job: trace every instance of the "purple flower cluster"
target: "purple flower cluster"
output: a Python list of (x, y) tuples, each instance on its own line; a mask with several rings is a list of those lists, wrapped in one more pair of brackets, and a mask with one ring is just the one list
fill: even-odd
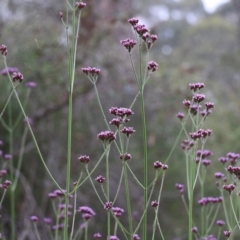
[(184, 193), (184, 185), (182, 184), (176, 183), (175, 185), (176, 189), (178, 189), (181, 195), (182, 194)]
[(82, 2), (76, 2), (75, 4), (75, 8), (79, 9), (80, 10), (86, 7), (86, 3)]
[(83, 73), (84, 73), (89, 77), (90, 81), (94, 84), (96, 83), (101, 70), (97, 68), (93, 67), (84, 67), (86, 68), (82, 68)]
[(113, 214), (117, 217), (119, 217), (117, 218), (121, 217), (124, 212), (124, 209), (123, 209), (119, 207), (112, 207)]
[(193, 97), (193, 101), (197, 103), (199, 103), (203, 101), (204, 99), (205, 101), (205, 95), (203, 94), (195, 94)]
[(102, 235), (99, 233), (95, 233), (93, 237), (95, 238), (93, 239), (99, 239), (97, 240), (101, 239)]
[(0, 51), (3, 56), (7, 56), (8, 51), (7, 50), (7, 46), (3, 45), (0, 46)]
[(9, 73), (11, 75), (15, 72), (19, 72), (18, 68), (14, 67), (8, 67), (1, 70), (1, 75), (7, 75)]
[(151, 60), (148, 64), (147, 70), (148, 68), (149, 73), (155, 72), (158, 68), (158, 64), (156, 62), (152, 61)]
[(136, 131), (132, 128), (134, 127), (125, 127), (120, 131), (123, 133), (128, 137), (133, 133)]
[(103, 131), (98, 134), (98, 138), (103, 142), (106, 143), (110, 143), (116, 139), (116, 134), (115, 136), (114, 132), (110, 131)]
[(207, 130), (201, 129), (200, 128), (197, 132), (189, 133), (190, 137), (194, 140), (198, 139), (202, 139), (208, 137), (212, 134), (212, 130), (208, 129)]
[(99, 175), (95, 180), (99, 183), (103, 183), (105, 180), (105, 178), (101, 175)]
[(124, 161), (131, 160), (132, 158), (131, 154), (127, 153), (123, 153), (125, 154), (121, 154), (119, 157), (120, 159)]
[(192, 89), (195, 93), (198, 89), (199, 90), (205, 87), (204, 83), (197, 82), (199, 83), (190, 83), (189, 85), (191, 91)]
[(111, 107), (109, 110), (110, 113), (116, 116), (124, 118), (122, 117), (128, 117), (134, 114), (134, 113), (131, 109), (122, 107), (118, 108), (119, 107)]
[(154, 207), (154, 208), (158, 206), (160, 204), (155, 200), (151, 202), (151, 206)]
[(78, 157), (78, 160), (83, 163), (86, 164), (90, 161), (90, 157), (86, 155), (82, 155)]
[(189, 150), (194, 146), (194, 142), (195, 141), (191, 140), (185, 139), (187, 140), (183, 140), (181, 144), (182, 149), (185, 150)]
[(163, 170), (167, 170), (168, 169), (168, 165), (164, 164), (159, 161), (155, 161), (154, 163), (154, 167), (155, 169), (159, 169), (162, 168)]
[(231, 193), (235, 188), (237, 186), (234, 184), (230, 184), (226, 185), (223, 185), (223, 189), (226, 190), (230, 195)]
[(198, 204), (202, 206), (205, 206), (209, 204), (209, 203), (213, 203), (213, 204), (217, 203), (221, 203), (223, 200), (224, 199), (220, 196), (221, 197), (204, 197), (199, 200), (198, 199)]
[(97, 214), (89, 207), (87, 206), (81, 206), (83, 207), (79, 207), (78, 212), (82, 213), (82, 217), (86, 220), (88, 220)]
[(136, 45), (137, 41), (129, 38), (128, 38), (124, 40), (119, 41), (121, 42), (121, 43), (128, 51), (130, 53), (133, 47)]
[(14, 83), (21, 83), (22, 82), (24, 78), (22, 74), (19, 72), (14, 72), (12, 75), (12, 79)]
[(104, 206), (104, 209), (109, 210), (112, 208), (113, 204), (112, 202), (106, 202)]

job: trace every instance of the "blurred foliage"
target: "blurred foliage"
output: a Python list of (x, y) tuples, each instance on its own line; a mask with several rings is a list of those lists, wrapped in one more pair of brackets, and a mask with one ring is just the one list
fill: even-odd
[[(81, 168), (77, 159), (80, 154), (89, 154), (91, 158), (90, 168), (94, 166), (102, 151), (101, 145), (96, 139), (96, 135), (105, 128), (92, 86), (81, 72), (81, 66), (96, 66), (102, 69), (98, 84), (101, 99), (106, 113), (111, 106), (128, 107), (137, 93), (137, 89), (128, 56), (118, 41), (133, 36), (130, 27), (127, 23), (127, 19), (133, 16), (139, 16), (159, 38), (152, 50), (151, 56), (153, 60), (159, 63), (159, 70), (154, 74), (146, 89), (146, 110), (147, 114), (150, 169), (155, 160), (165, 161), (174, 143), (181, 126), (174, 114), (185, 110), (181, 102), (191, 96), (188, 87), (189, 82), (203, 81), (206, 86), (205, 92), (209, 101), (214, 101), (216, 107), (204, 126), (213, 129), (214, 134), (206, 146), (214, 153), (212, 160), (212, 167), (208, 171), (206, 192), (210, 195), (219, 196), (214, 183), (214, 172), (223, 170), (217, 160), (228, 152), (239, 152), (240, 69), (238, 22), (240, 18), (240, 13), (233, 8), (231, 2), (223, 5), (213, 14), (206, 13), (201, 2), (197, 0), (171, 1), (167, 0), (155, 1), (104, 0), (96, 4), (95, 0), (90, 0), (82, 18), (77, 60), (74, 108), (74, 120), (72, 158), (72, 183), (77, 179)], [(65, 46), (66, 42), (64, 28), (58, 16), (60, 10), (65, 12), (65, 1), (4, 1), (0, 15), (0, 42), (9, 46), (8, 65), (18, 67), (24, 75), (26, 81), (35, 81), (39, 87), (32, 90), (26, 111), (34, 120), (33, 128), (46, 161), (50, 169), (60, 185), (64, 186), (65, 173), (67, 133), (67, 55)], [(55, 188), (43, 169), (32, 140), (29, 135), (25, 154), (19, 189), (18, 219), (19, 231), (33, 213), (42, 217), (52, 215), (47, 194)], [(169, 162), (169, 170), (165, 182), (163, 196), (160, 209), (162, 227), (167, 239), (183, 236), (187, 228), (186, 220), (187, 216), (177, 191), (174, 186), (176, 182), (185, 183), (185, 166), (184, 157), (179, 144)], [(130, 123), (137, 131), (131, 140), (130, 147), (133, 158), (130, 165), (138, 177), (142, 180), (142, 146), (140, 106), (138, 102), (133, 109), (135, 114)], [(105, 223), (101, 216), (105, 211), (100, 208), (90, 184), (87, 183), (79, 194), (79, 205), (89, 205), (98, 213), (94, 221), (96, 231), (104, 231)], [(137, 219), (143, 201), (140, 189), (136, 188), (133, 180), (130, 184)], [(120, 160), (113, 151), (111, 162), (116, 161), (111, 170), (111, 183), (114, 190), (119, 179)], [(0, 85), (1, 108), (6, 100), (6, 78), (2, 76)], [(8, 134), (0, 127), (1, 138), (4, 142), (4, 151), (8, 152)], [(125, 191), (121, 188), (121, 196), (115, 204), (125, 208)], [(21, 130), (14, 135), (16, 142), (15, 150), (18, 155)], [(21, 99), (25, 98), (26, 90), (24, 86), (19, 88)], [(19, 113), (18, 104), (13, 100), (14, 116)], [(104, 166), (100, 166), (93, 178), (104, 171)], [(154, 169), (151, 170), (149, 176), (154, 175)], [(0, 69), (4, 65), (0, 60)], [(196, 201), (199, 196), (196, 191)], [(107, 114), (109, 122), (111, 117)]]

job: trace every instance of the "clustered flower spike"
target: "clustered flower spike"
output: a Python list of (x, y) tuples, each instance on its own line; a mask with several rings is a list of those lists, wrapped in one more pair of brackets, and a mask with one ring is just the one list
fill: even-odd
[(1, 185), (4, 189), (8, 189), (8, 187), (13, 183), (9, 180), (5, 180), (4, 183), (1, 184)]
[(14, 72), (12, 75), (12, 79), (14, 83), (21, 83), (22, 82), (24, 78), (22, 74), (19, 72)]
[(105, 178), (101, 175), (99, 175), (95, 180), (99, 183), (103, 183), (105, 180)]
[(225, 222), (223, 220), (219, 220), (215, 223), (217, 223), (217, 225), (221, 227), (221, 226), (225, 225)]
[(154, 208), (158, 206), (160, 204), (155, 200), (151, 202), (151, 206), (154, 207)]
[(99, 75), (101, 71), (100, 69), (93, 67), (84, 67), (86, 68), (82, 68), (83, 73), (84, 73), (89, 77), (90, 81), (94, 84), (96, 83)]
[(190, 83), (189, 85), (191, 91), (192, 89), (195, 93), (198, 89), (199, 90), (205, 87), (204, 83), (197, 82), (199, 83)]
[(209, 204), (210, 203), (214, 204), (219, 203), (220, 203), (224, 200), (223, 199), (220, 195), (220, 197), (204, 197), (199, 200), (198, 199), (198, 204), (201, 206), (205, 206)]
[(139, 238), (138, 234), (134, 234), (133, 236), (133, 240), (140, 240), (140, 236)]
[(36, 82), (30, 81), (25, 84), (25, 86), (29, 88), (33, 88), (37, 86)]
[(3, 45), (0, 46), (0, 51), (3, 56), (7, 56), (8, 51), (7, 50), (7, 46)]
[(182, 194), (184, 193), (184, 185), (182, 184), (176, 183), (175, 185), (176, 189), (178, 189), (181, 195)]
[(136, 45), (137, 41), (129, 38), (128, 38), (124, 40), (121, 40), (120, 43), (128, 50), (129, 54), (135, 45)]
[(151, 60), (148, 64), (147, 70), (148, 68), (149, 73), (155, 72), (158, 68), (158, 64), (156, 62), (152, 61)]
[(37, 222), (38, 221), (38, 217), (36, 216), (31, 216), (30, 219), (32, 222)]
[(83, 156), (79, 156), (78, 159), (79, 161), (85, 164), (86, 164), (90, 161), (90, 157), (86, 155), (81, 155)]
[(123, 153), (125, 154), (121, 154), (119, 157), (121, 160), (126, 161), (133, 159), (132, 158), (131, 154), (127, 153)]
[(98, 134), (98, 138), (105, 143), (110, 143), (116, 139), (116, 134), (115, 136), (114, 132), (110, 131), (102, 131), (104, 132), (101, 132)]
[(208, 129), (206, 130), (200, 129), (196, 132), (194, 132), (189, 134), (192, 139), (194, 140), (203, 138), (203, 139), (210, 136), (212, 134), (212, 130)]
[(235, 175), (236, 177), (236, 178), (240, 179), (240, 166), (235, 166), (235, 167), (231, 165), (229, 167), (228, 165), (227, 171), (230, 173)]
[(100, 233), (96, 233), (93, 235), (94, 239), (98, 239), (98, 240), (102, 238), (102, 235)]
[(199, 103), (203, 101), (204, 99), (205, 101), (205, 95), (203, 94), (195, 94), (193, 97), (193, 101), (197, 103)]
[(5, 76), (9, 73), (11, 76), (14, 72), (18, 72), (19, 71), (18, 68), (14, 67), (8, 67), (1, 70), (1, 75)]
[(86, 3), (82, 2), (76, 2), (75, 4), (75, 8), (79, 9), (80, 10), (86, 7)]
[(183, 140), (181, 144), (182, 149), (185, 150), (189, 150), (194, 146), (194, 142), (195, 141), (191, 140), (185, 139), (187, 140)]
[(230, 237), (231, 233), (231, 231), (227, 230), (223, 232), (225, 233), (224, 234), (226, 237)]
[(113, 204), (112, 202), (106, 202), (104, 206), (104, 209), (109, 210), (112, 208)]
[(120, 131), (128, 137), (130, 137), (131, 134), (135, 132), (136, 131), (132, 128), (134, 127), (125, 127)]
[(115, 125), (119, 130), (119, 128), (122, 123), (122, 118), (118, 117), (117, 118), (113, 118), (109, 123), (112, 125)]
[(113, 214), (117, 217), (119, 217), (117, 218), (121, 217), (124, 212), (124, 209), (123, 209), (119, 207), (112, 207)]
[(121, 240), (116, 236), (112, 236), (114, 235), (110, 236), (109, 240)]
[(215, 174), (215, 178), (219, 179), (224, 178), (225, 175), (224, 174), (220, 172), (216, 172)]
[(128, 117), (134, 114), (134, 113), (131, 109), (122, 107), (118, 108), (119, 107), (111, 107), (109, 110), (110, 113), (116, 116), (121, 117)]
[(193, 234), (194, 233), (198, 233), (198, 229), (195, 225), (192, 229)]
[(86, 220), (88, 220), (97, 214), (89, 207), (87, 206), (81, 206), (83, 207), (79, 207), (78, 212), (82, 213), (82, 217)]
[(136, 18), (132, 18), (127, 21), (133, 26), (138, 25), (136, 24), (140, 21)]
[(185, 115), (183, 114), (185, 113), (180, 112), (176, 114), (177, 115), (175, 116), (181, 120), (183, 120)]

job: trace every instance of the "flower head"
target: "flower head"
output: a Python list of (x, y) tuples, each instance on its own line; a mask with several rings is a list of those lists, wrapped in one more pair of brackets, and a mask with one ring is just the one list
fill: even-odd
[(0, 51), (3, 56), (6, 56), (8, 52), (7, 50), (7, 46), (3, 45), (0, 46)]
[(136, 45), (137, 41), (129, 38), (128, 38), (124, 40), (121, 40), (120, 43), (128, 50), (129, 54), (135, 45)]

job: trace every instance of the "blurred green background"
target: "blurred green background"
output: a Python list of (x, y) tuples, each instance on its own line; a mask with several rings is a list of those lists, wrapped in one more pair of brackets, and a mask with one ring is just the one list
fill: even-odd
[[(146, 88), (146, 108), (148, 128), (149, 160), (149, 168), (153, 167), (153, 162), (157, 160), (164, 161), (169, 153), (180, 129), (180, 121), (174, 116), (177, 112), (185, 110), (182, 104), (182, 100), (191, 96), (188, 86), (189, 82), (204, 82), (206, 87), (204, 91), (208, 100), (215, 103), (215, 108), (204, 126), (213, 130), (213, 134), (206, 147), (214, 153), (211, 166), (208, 170), (206, 195), (219, 196), (215, 185), (214, 172), (223, 170), (217, 159), (229, 152), (238, 152), (240, 133), (239, 123), (240, 111), (240, 3), (236, 0), (221, 5), (212, 13), (206, 12), (200, 0), (151, 0), (147, 1), (133, 0), (88, 0), (86, 9), (83, 11), (77, 57), (74, 105), (72, 161), (72, 182), (76, 181), (83, 166), (77, 160), (78, 155), (87, 154), (92, 158), (88, 168), (93, 168), (102, 151), (101, 143), (95, 139), (97, 134), (105, 128), (93, 88), (80, 68), (87, 66), (94, 66), (102, 69), (98, 84), (101, 100), (109, 121), (112, 117), (107, 113), (111, 106), (128, 107), (138, 91), (131, 68), (127, 53), (119, 41), (134, 36), (127, 21), (130, 17), (137, 17), (159, 37), (151, 52), (151, 59), (159, 63), (159, 69), (153, 75)], [(35, 81), (38, 85), (32, 91), (26, 112), (34, 121), (33, 128), (47, 164), (60, 185), (65, 187), (65, 168), (67, 152), (67, 86), (68, 82), (66, 40), (64, 29), (58, 14), (61, 10), (65, 15), (65, 1), (49, 0), (14, 0), (0, 2), (0, 44), (8, 45), (8, 66), (18, 67), (25, 77), (25, 81)], [(32, 139), (29, 134), (26, 146), (17, 197), (17, 226), (20, 237), (24, 225), (29, 225), (29, 216), (34, 214), (42, 218), (53, 214), (47, 195), (56, 188), (43, 168)], [(167, 239), (186, 239), (187, 225), (187, 215), (175, 186), (176, 182), (185, 183), (185, 166), (184, 155), (179, 144), (170, 160), (159, 213), (163, 231)], [(130, 149), (133, 158), (130, 164), (137, 176), (142, 180), (142, 149), (140, 104), (138, 102), (133, 109), (134, 113), (130, 123), (137, 131), (131, 138)], [(87, 205), (93, 208), (97, 213), (92, 222), (94, 229), (91, 234), (98, 231), (104, 233), (106, 229), (105, 211), (98, 201), (90, 184), (86, 183), (78, 193), (78, 206)], [(142, 192), (132, 180), (130, 184), (136, 223), (140, 215), (143, 198)], [(119, 179), (121, 163), (113, 150), (111, 157), (111, 189), (115, 189)], [(6, 77), (0, 75), (0, 104), (2, 108), (6, 98)], [(8, 152), (8, 135), (2, 126), (0, 129), (1, 139), (4, 143), (3, 152)], [(18, 156), (22, 127), (14, 135), (15, 142), (14, 153)], [(116, 205), (126, 209), (125, 191), (123, 187)], [(8, 201), (3, 204), (2, 222), (7, 226), (8, 220)], [(23, 84), (17, 88), (22, 99), (26, 93), (26, 88)], [(154, 214), (149, 208), (149, 233), (151, 229)], [(93, 178), (104, 173), (104, 165), (95, 172)], [(13, 101), (15, 116), (20, 112), (17, 102)], [(45, 227), (39, 223), (41, 234), (45, 236)], [(195, 191), (196, 203), (199, 197), (197, 190)], [(149, 176), (154, 175), (154, 169), (149, 171)], [(0, 69), (4, 68), (3, 61), (0, 61)], [(79, 223), (82, 217), (78, 216)], [(125, 212), (123, 219), (127, 216)], [(35, 237), (33, 233), (31, 239)]]

